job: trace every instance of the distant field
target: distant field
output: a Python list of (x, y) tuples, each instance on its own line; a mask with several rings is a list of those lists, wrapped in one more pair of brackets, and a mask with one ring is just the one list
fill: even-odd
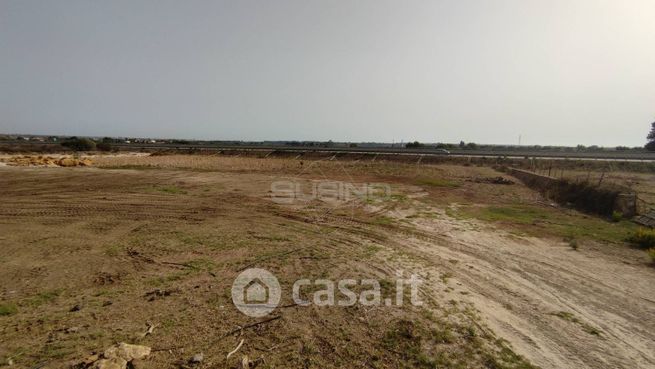
[[(259, 144), (201, 144), (135, 143), (112, 143), (112, 147), (116, 150), (125, 151), (149, 151), (147, 152), (174, 150), (180, 153), (199, 152), (216, 152), (224, 150), (234, 150), (258, 152), (264, 152), (275, 151), (293, 153), (311, 152), (365, 154), (382, 154), (418, 156), (423, 155), (428, 156), (479, 157), (532, 158), (564, 160), (569, 159), (605, 160), (614, 161), (655, 162), (655, 152), (640, 150), (577, 150), (573, 148), (547, 149), (536, 150), (529, 147), (524, 147), (512, 149), (488, 147), (484, 145), (480, 148), (474, 149), (451, 148), (447, 150), (427, 147), (423, 148), (385, 147), (357, 146), (353, 147), (335, 146), (330, 147)], [(24, 152), (28, 151), (41, 152), (54, 152), (67, 150), (58, 143), (53, 142), (10, 141), (0, 141), (0, 151), (11, 152)]]

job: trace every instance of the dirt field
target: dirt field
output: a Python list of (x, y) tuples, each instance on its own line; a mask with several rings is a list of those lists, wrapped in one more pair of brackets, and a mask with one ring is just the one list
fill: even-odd
[[(643, 251), (629, 247), (624, 240), (636, 227), (628, 221), (613, 223), (556, 206), (522, 184), (497, 184), (500, 173), (486, 167), (365, 162), (312, 161), (211, 156), (129, 156), (92, 158), (94, 167), (0, 167), (0, 265), (0, 362), (22, 368), (69, 368), (121, 341), (153, 348), (148, 358), (131, 363), (135, 368), (237, 368), (250, 361), (249, 367), (271, 368), (653, 368), (655, 364), (655, 271)], [(302, 306), (294, 304), (289, 292), (297, 279), (379, 279), (385, 297), (395, 296), (394, 281), (399, 272), (404, 276), (415, 273), (423, 279), (419, 293), (423, 306)], [(276, 275), (284, 292), (280, 306), (267, 318), (249, 318), (235, 308), (229, 291), (236, 276), (248, 267), (263, 267)], [(340, 201), (306, 197), (284, 204), (272, 200), (272, 182), (289, 180), (306, 188), (321, 182), (388, 185), (391, 192)], [(202, 352), (204, 360), (194, 363), (189, 359)]]

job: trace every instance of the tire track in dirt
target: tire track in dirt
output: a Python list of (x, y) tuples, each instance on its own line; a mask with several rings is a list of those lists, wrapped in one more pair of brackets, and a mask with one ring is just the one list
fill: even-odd
[[(534, 238), (520, 238), (480, 225), (443, 216), (437, 219), (411, 219), (417, 231), (396, 239), (398, 243), (414, 251), (453, 275), (453, 280), (480, 311), (494, 331), (511, 342), (517, 351), (544, 368), (652, 368), (655, 363), (655, 305), (650, 298), (655, 292), (655, 285), (651, 282), (655, 276), (653, 269), (645, 266), (627, 264), (618, 257), (610, 257), (599, 251), (587, 250), (575, 252), (565, 245)], [(458, 261), (454, 266), (452, 260)]]

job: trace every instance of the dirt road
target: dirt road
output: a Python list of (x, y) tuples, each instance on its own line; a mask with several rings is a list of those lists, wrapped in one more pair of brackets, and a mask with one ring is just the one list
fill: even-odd
[[(441, 211), (441, 216), (435, 219), (412, 218), (411, 222), (418, 228), (420, 237), (396, 239), (398, 244), (413, 249), (437, 268), (447, 270), (452, 279), (447, 283), (455, 288), (450, 295), (472, 302), (496, 333), (510, 341), (516, 350), (542, 368), (654, 368), (655, 362), (655, 270), (644, 265), (642, 252), (625, 248), (615, 249), (608, 245), (585, 248), (575, 251), (566, 243), (530, 237), (519, 237), (473, 221), (450, 218)], [(399, 218), (406, 216), (397, 214), (392, 214)]]

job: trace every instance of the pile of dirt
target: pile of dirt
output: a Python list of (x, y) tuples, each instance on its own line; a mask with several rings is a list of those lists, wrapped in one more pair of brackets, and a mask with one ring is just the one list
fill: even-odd
[(34, 166), (57, 167), (67, 167), (90, 166), (94, 163), (88, 159), (78, 159), (70, 157), (65, 157), (59, 158), (47, 156), (32, 156), (27, 155), (21, 156), (11, 157), (6, 161), (8, 165), (15, 166)]

